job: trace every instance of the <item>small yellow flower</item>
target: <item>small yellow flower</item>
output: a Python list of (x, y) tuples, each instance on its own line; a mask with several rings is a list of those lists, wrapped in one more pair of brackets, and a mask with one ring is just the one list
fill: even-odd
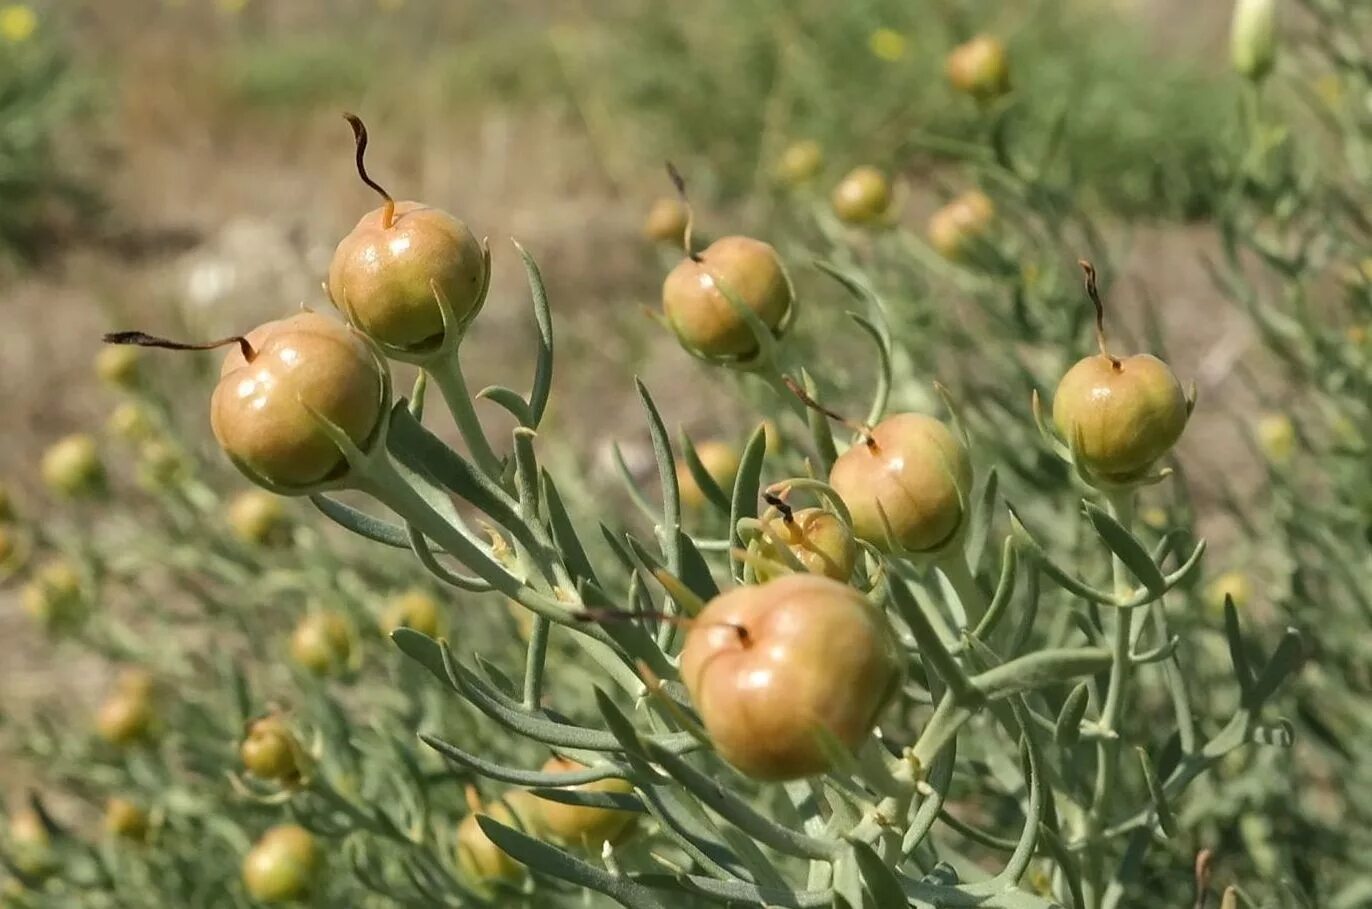
[(905, 56), (907, 49), (907, 41), (904, 36), (890, 28), (880, 28), (871, 33), (869, 40), (869, 47), (874, 56), (887, 62), (897, 62)]
[(0, 36), (9, 43), (16, 44), (22, 43), (30, 39), (38, 27), (38, 19), (34, 10), (26, 4), (19, 3), (0, 6)]
[(1289, 462), (1295, 443), (1295, 429), (1288, 416), (1278, 413), (1270, 413), (1262, 416), (1256, 424), (1256, 433), (1259, 444), (1264, 454), (1273, 464), (1282, 465)]
[(1242, 572), (1231, 570), (1216, 577), (1205, 587), (1205, 599), (1208, 606), (1217, 613), (1222, 613), (1226, 597), (1231, 598), (1236, 608), (1241, 609), (1251, 601), (1252, 589), (1249, 579)]

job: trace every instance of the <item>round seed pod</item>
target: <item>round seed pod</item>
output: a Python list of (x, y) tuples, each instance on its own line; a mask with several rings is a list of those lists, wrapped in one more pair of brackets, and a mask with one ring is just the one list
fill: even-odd
[[(106, 432), (124, 442), (139, 444), (149, 441), (153, 437), (156, 425), (146, 406), (134, 401), (125, 401), (117, 406), (111, 413), (105, 424)], [(106, 349), (122, 349), (117, 346)]]
[(900, 661), (895, 640), (883, 616), (858, 590), (815, 574), (792, 574), (758, 586), (740, 587), (714, 598), (692, 623), (681, 658), (682, 677), (708, 733), (720, 755), (744, 773), (759, 780), (789, 780), (824, 772), (830, 766), (814, 730), (822, 726), (847, 748), (856, 748), (873, 731), (878, 714), (900, 681)]
[(351, 622), (340, 612), (330, 610), (312, 612), (302, 618), (292, 633), (290, 644), (290, 651), (293, 659), (304, 668), (318, 675), (336, 674), (349, 667), (353, 654), (355, 634)]
[(791, 285), (776, 251), (770, 244), (744, 236), (729, 236), (717, 240), (696, 256), (683, 259), (667, 276), (662, 290), (663, 310), (669, 324), (679, 340), (687, 349), (709, 358), (745, 358), (756, 353), (758, 344), (746, 321), (736, 310), (721, 288), (726, 288), (736, 299), (753, 312), (765, 327), (775, 334), (781, 330), (793, 305)]
[(1007, 54), (1002, 41), (987, 35), (979, 35), (953, 49), (947, 57), (946, 70), (948, 81), (954, 89), (983, 102), (991, 100), (1008, 92), (1010, 88), (1010, 76)]
[(267, 830), (246, 855), (242, 867), (242, 877), (248, 893), (255, 900), (266, 903), (288, 902), (302, 898), (309, 893), (319, 874), (322, 858), (314, 836), (298, 825), (280, 825)]
[(74, 434), (65, 437), (50, 447), (43, 456), (40, 467), (43, 480), (51, 490), (62, 496), (75, 498), (97, 493), (104, 488), (105, 474), (97, 443), (94, 438), (86, 434)]
[(340, 241), (330, 265), (327, 286), (331, 300), (359, 330), (384, 346), (411, 352), (439, 347), (446, 334), (438, 296), (447, 302), (459, 326), (466, 323), (481, 304), (488, 278), (485, 251), (467, 226), (449, 213), (411, 200), (382, 206), (364, 215), (350, 233)]
[(1129, 483), (1142, 477), (1179, 440), (1190, 415), (1185, 393), (1169, 366), (1147, 353), (1120, 358), (1100, 354), (1083, 358), (1064, 375), (1055, 392), (1053, 402), (1053, 418), (1059, 433), (1074, 451), (1080, 465), (1092, 475), (1111, 483)]
[(139, 842), (146, 839), (149, 827), (149, 820), (146, 812), (135, 803), (123, 797), (114, 796), (107, 801), (104, 814), (104, 828), (109, 835), (116, 838)]
[(139, 368), (141, 360), (141, 352), (135, 347), (124, 345), (105, 345), (97, 354), (95, 360), (95, 371), (101, 381), (115, 388), (128, 389), (136, 387), (139, 381)]
[(995, 221), (995, 207), (991, 199), (979, 190), (970, 190), (950, 201), (929, 217), (928, 234), (930, 244), (935, 251), (950, 261), (965, 261), (973, 249), (990, 235)]
[(406, 627), (431, 637), (437, 637), (440, 633), (441, 619), (441, 606), (431, 594), (424, 590), (416, 588), (397, 595), (389, 601), (380, 622), (383, 633), (388, 634), (401, 627)]
[(265, 490), (251, 489), (237, 494), (228, 504), (226, 517), (228, 525), (234, 536), (243, 542), (252, 545), (265, 545), (283, 536), (290, 525), (281, 498)]
[(10, 814), (8, 826), (8, 858), (21, 873), (36, 879), (45, 879), (58, 869), (58, 862), (48, 828), (37, 811), (26, 805)]
[(665, 245), (679, 247), (683, 244), (689, 216), (685, 205), (674, 197), (661, 197), (654, 201), (647, 214), (643, 227), (643, 235), (647, 240)]
[(300, 747), (294, 735), (281, 717), (273, 715), (252, 722), (239, 748), (241, 762), (247, 772), (260, 779), (288, 783), (296, 780), (301, 776), (300, 757)]
[[(616, 844), (631, 834), (637, 819), (636, 814), (631, 811), (570, 805), (537, 798), (540, 829), (549, 836), (567, 844), (581, 846), (597, 855), (605, 842)], [(566, 788), (577, 791), (629, 794), (633, 792), (633, 785), (625, 779), (610, 778)], [(564, 773), (585, 769), (583, 765), (565, 758), (555, 757), (544, 763), (543, 772)]]
[(307, 407), (344, 431), (354, 444), (365, 448), (382, 418), (384, 385), (381, 365), (365, 342), (341, 324), (309, 311), (282, 320), (266, 323), (245, 336), (252, 357), (236, 346), (227, 355), (211, 403), (211, 423), (216, 439), (234, 463), (252, 479), (287, 489), (306, 488), (341, 475), (348, 468), (344, 456)]
[(892, 199), (890, 184), (885, 175), (875, 167), (860, 166), (848, 173), (835, 187), (830, 198), (833, 209), (840, 220), (848, 224), (861, 225), (871, 224), (881, 221), (891, 207)]
[(68, 561), (57, 559), (42, 564), (21, 593), (21, 606), (32, 618), (45, 628), (52, 630), (75, 626), (87, 612), (81, 576)]
[(816, 177), (823, 168), (824, 158), (823, 150), (819, 143), (813, 140), (801, 140), (788, 145), (776, 162), (775, 171), (777, 179), (785, 185), (795, 187), (803, 185)]
[(119, 747), (127, 747), (148, 740), (151, 736), (155, 717), (150, 690), (126, 685), (117, 689), (100, 706), (96, 718), (96, 729), (101, 738), (110, 744)]
[(952, 540), (964, 524), (964, 503), (972, 485), (971, 464), (963, 444), (942, 422), (923, 415), (908, 413), (888, 417), (871, 430), (868, 439), (854, 444), (836, 460), (828, 480), (850, 511), (855, 535), (883, 551), (926, 552), (937, 550)]
[[(794, 512), (791, 521), (777, 520), (770, 523), (776, 538), (772, 545), (784, 545), (809, 572), (843, 582), (850, 578), (856, 565), (858, 546), (851, 529), (837, 515), (820, 508), (806, 508)], [(764, 571), (758, 576), (763, 580), (769, 580), (771, 575)]]
[(500, 823), (534, 836), (539, 835), (539, 799), (526, 791), (513, 789), (500, 799), (469, 815), (460, 822), (457, 833), (457, 859), (460, 870), (469, 881), (481, 885), (497, 881), (514, 881), (524, 876), (524, 866), (506, 853), (487, 837), (478, 824), (477, 817), (484, 815)]

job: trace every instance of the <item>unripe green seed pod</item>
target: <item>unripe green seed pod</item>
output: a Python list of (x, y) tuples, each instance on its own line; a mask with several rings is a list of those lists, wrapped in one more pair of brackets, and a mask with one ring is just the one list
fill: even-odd
[[(538, 798), (540, 829), (549, 836), (567, 844), (580, 846), (597, 855), (605, 842), (617, 844), (632, 833), (637, 818), (634, 812), (611, 809), (569, 805)], [(577, 791), (617, 793), (628, 794), (633, 792), (634, 786), (625, 779), (611, 778), (566, 788)], [(584, 765), (561, 757), (555, 757), (544, 763), (543, 772), (565, 773), (584, 769)]]
[(717, 240), (693, 258), (685, 258), (667, 275), (662, 292), (664, 314), (677, 337), (685, 347), (707, 357), (748, 357), (757, 351), (757, 342), (747, 323), (739, 314), (721, 289), (726, 288), (773, 333), (779, 330), (793, 305), (792, 289), (776, 250), (767, 243), (743, 236), (729, 236)]
[(689, 219), (688, 211), (682, 202), (672, 197), (662, 197), (654, 201), (647, 214), (643, 227), (643, 236), (653, 242), (670, 246), (681, 247)]
[(124, 345), (105, 345), (97, 354), (95, 360), (95, 370), (100, 380), (113, 387), (124, 389), (136, 387), (139, 380), (139, 366), (141, 359), (141, 353), (136, 347)]
[(299, 745), (286, 723), (278, 716), (272, 715), (257, 720), (251, 723), (239, 749), (240, 759), (246, 771), (260, 779), (287, 783), (296, 781), (301, 775)]
[(830, 766), (814, 732), (821, 726), (851, 749), (866, 740), (900, 678), (900, 654), (884, 617), (858, 590), (816, 574), (793, 574), (756, 586), (736, 588), (713, 599), (691, 625), (681, 657), (682, 679), (718, 753), (743, 773), (760, 780), (789, 780), (820, 773)]
[(786, 148), (777, 161), (775, 171), (777, 179), (785, 185), (796, 187), (802, 185), (816, 177), (822, 169), (824, 161), (823, 150), (819, 143), (813, 140), (802, 140), (793, 143)]
[(436, 292), (447, 302), (459, 324), (465, 322), (480, 304), (487, 278), (486, 256), (479, 242), (464, 223), (446, 212), (412, 201), (395, 202), (392, 216), (388, 204), (367, 213), (339, 244), (330, 265), (328, 281), (329, 297), (359, 330), (385, 345), (406, 350), (421, 350), (439, 345), (444, 335), (443, 319)]
[(989, 35), (979, 35), (953, 49), (946, 59), (946, 74), (951, 87), (984, 103), (1008, 92), (1010, 87), (1010, 76), (1006, 50), (1001, 41)]
[(289, 524), (281, 498), (265, 490), (251, 489), (240, 493), (228, 503), (226, 518), (228, 525), (235, 537), (251, 545), (265, 545), (282, 536)]
[(1113, 483), (1126, 483), (1139, 479), (1160, 458), (1168, 452), (1180, 437), (1188, 421), (1188, 404), (1182, 388), (1169, 366), (1147, 353), (1117, 359), (1100, 353), (1081, 360), (1063, 376), (1053, 398), (1053, 418), (1059, 433), (1076, 454), (1082, 466), (1091, 474)]
[[(731, 493), (740, 464), (740, 453), (732, 446), (721, 441), (708, 440), (695, 445), (695, 451), (706, 472), (725, 493)], [(688, 511), (697, 511), (704, 508), (707, 500), (704, 492), (700, 487), (683, 459), (678, 462), (676, 470), (681, 504)]]
[(849, 508), (856, 536), (884, 551), (927, 552), (936, 550), (951, 540), (964, 524), (964, 503), (971, 491), (972, 473), (969, 457), (960, 440), (941, 422), (926, 416), (908, 413), (891, 416), (872, 429), (868, 438), (853, 445), (836, 460), (828, 481)]
[(538, 836), (539, 799), (524, 790), (512, 790), (497, 801), (465, 817), (459, 825), (457, 833), (457, 856), (459, 867), (468, 880), (478, 885), (500, 880), (509, 881), (518, 879), (524, 875), (524, 866), (506, 853), (487, 837), (478, 824), (477, 817), (483, 815), (505, 825), (534, 836)]
[(885, 217), (890, 207), (892, 200), (890, 185), (885, 175), (875, 167), (861, 166), (851, 171), (835, 187), (831, 196), (831, 203), (836, 216), (845, 223), (859, 225), (876, 223)]
[(104, 826), (107, 833), (113, 837), (134, 841), (143, 841), (148, 834), (149, 822), (146, 812), (130, 800), (116, 796), (107, 800), (104, 816)]
[(173, 445), (165, 439), (154, 439), (144, 444), (140, 453), (140, 470), (142, 478), (150, 485), (157, 487), (165, 487), (172, 486), (182, 478), (188, 466), (182, 453)]
[(51, 630), (74, 626), (85, 616), (86, 604), (83, 596), (81, 576), (70, 563), (59, 559), (43, 564), (21, 593), (21, 605), (32, 618), (45, 628)]
[(1231, 57), (1234, 68), (1239, 74), (1255, 82), (1260, 82), (1269, 74), (1275, 65), (1277, 50), (1277, 0), (1236, 0), (1231, 26), (1230, 41)]
[(250, 896), (257, 901), (269, 903), (286, 902), (302, 898), (308, 894), (318, 875), (322, 859), (313, 835), (298, 825), (281, 825), (269, 829), (255, 844), (244, 859), (242, 873), (245, 886)]
[(955, 198), (934, 213), (929, 220), (928, 231), (930, 245), (942, 256), (951, 261), (964, 261), (979, 242), (984, 241), (991, 232), (995, 217), (995, 208), (991, 199), (979, 190), (971, 190)]
[[(836, 515), (820, 508), (810, 508), (795, 511), (790, 522), (779, 520), (771, 522), (771, 529), (778, 543), (784, 544), (809, 572), (843, 582), (850, 578), (855, 567), (858, 553), (857, 543), (850, 528)], [(769, 580), (772, 576), (765, 570), (759, 573), (760, 580)]]
[(436, 637), (440, 634), (441, 616), (441, 607), (431, 594), (421, 589), (413, 589), (400, 594), (392, 598), (387, 605), (380, 622), (383, 633), (388, 634), (401, 627), (409, 628), (431, 637)]
[(96, 729), (101, 738), (113, 746), (126, 747), (147, 740), (151, 736), (154, 718), (150, 686), (142, 687), (130, 676), (127, 682), (123, 684), (105, 700), (99, 709), (96, 718)]
[(73, 434), (62, 439), (49, 448), (42, 458), (41, 467), (42, 478), (49, 488), (60, 495), (70, 497), (86, 496), (100, 491), (104, 488), (105, 474), (95, 439), (85, 434)]
[(245, 337), (253, 352), (251, 363), (237, 346), (227, 355), (211, 403), (211, 422), (217, 441), (230, 457), (250, 477), (286, 487), (304, 487), (332, 478), (347, 468), (342, 453), (317, 422), (305, 404), (343, 430), (354, 443), (364, 447), (382, 418), (383, 369), (365, 342), (343, 326), (318, 314), (305, 312), (283, 320), (266, 323)]
[(293, 659), (304, 668), (319, 675), (338, 673), (347, 668), (352, 657), (355, 633), (347, 617), (336, 611), (317, 611), (306, 615), (295, 628), (290, 641), (290, 651)]
[[(106, 431), (111, 435), (123, 441), (131, 443), (142, 443), (148, 441), (154, 433), (155, 422), (144, 405), (131, 401), (126, 401), (117, 406), (111, 413), (106, 423)], [(125, 348), (109, 347), (115, 350)]]

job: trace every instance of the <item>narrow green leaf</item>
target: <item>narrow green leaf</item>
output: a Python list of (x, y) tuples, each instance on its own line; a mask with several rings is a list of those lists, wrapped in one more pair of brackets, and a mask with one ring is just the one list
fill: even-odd
[(578, 807), (586, 807), (638, 813), (647, 813), (643, 803), (636, 795), (621, 792), (543, 787), (534, 787), (528, 791), (542, 800)]
[(538, 334), (538, 346), (535, 372), (529, 399), (529, 408), (531, 420), (527, 425), (537, 428), (541, 422), (551, 393), (554, 370), (554, 338), (550, 305), (541, 272), (534, 258), (518, 241), (512, 241), (518, 250), (524, 265), (531, 292), (532, 302)]
[(1054, 739), (1060, 746), (1071, 747), (1080, 740), (1080, 727), (1089, 703), (1089, 686), (1087, 682), (1080, 682), (1068, 695), (1057, 718), (1054, 730)]
[[(756, 518), (761, 474), (765, 455), (766, 435), (764, 426), (760, 424), (751, 435), (745, 447), (732, 491), (729, 514), (731, 549), (741, 549), (743, 545), (738, 526), (742, 518)], [(731, 555), (735, 581), (742, 582), (742, 562)]]
[(1295, 628), (1288, 628), (1273, 655), (1253, 685), (1246, 704), (1250, 709), (1257, 710), (1266, 702), (1287, 677), (1300, 667), (1304, 659), (1304, 650), (1301, 635)]
[(325, 495), (317, 494), (309, 497), (311, 502), (322, 513), (331, 520), (348, 530), (372, 541), (396, 548), (406, 549), (410, 548), (408, 533), (403, 526), (379, 519)]
[(456, 686), (451, 680), (442, 655), (441, 647), (438, 641), (413, 629), (401, 627), (391, 633), (392, 640), (400, 650), (430, 672), (446, 687), (456, 690)]
[(853, 841), (849, 844), (862, 878), (863, 884), (876, 907), (898, 907), (906, 905), (906, 899), (901, 884), (894, 871), (884, 863), (872, 848), (865, 843)]
[(499, 385), (490, 385), (476, 393), (475, 398), (489, 400), (498, 405), (514, 416), (520, 425), (527, 428), (532, 428), (535, 424), (533, 414), (528, 404), (519, 393), (505, 386)]
[(1108, 513), (1093, 503), (1088, 502), (1084, 504), (1086, 513), (1101, 539), (1114, 554), (1119, 557), (1132, 574), (1156, 597), (1162, 596), (1167, 590), (1167, 583), (1161, 571), (1151, 557), (1145, 545)]
[(1176, 820), (1157, 774), (1145, 748), (1136, 746), (1136, 752), (1142, 768), (1146, 784), (1156, 813), (1159, 826), (1168, 837), (1175, 837), (1177, 833)]
[(688, 435), (683, 431), (680, 436), (680, 444), (684, 462), (692, 478), (707, 500), (719, 511), (727, 513), (730, 507), (730, 497), (709, 472), (700, 457), (694, 444)]

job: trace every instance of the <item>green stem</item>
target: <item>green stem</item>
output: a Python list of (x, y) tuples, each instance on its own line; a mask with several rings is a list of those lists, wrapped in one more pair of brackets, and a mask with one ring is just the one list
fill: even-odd
[[(1104, 844), (1101, 834), (1106, 822), (1105, 816), (1117, 785), (1121, 742), (1118, 730), (1126, 689), (1130, 682), (1132, 664), (1130, 656), (1133, 623), (1136, 610), (1114, 610), (1115, 627), (1112, 653), (1113, 659), (1099, 725), (1102, 736), (1098, 744), (1097, 771), (1091, 807), (1085, 819), (1083, 832), (1087, 848), (1084, 888), (1088, 909), (1100, 909), (1105, 891), (1104, 867), (1105, 863)], [(1134, 489), (1109, 492), (1107, 498), (1111, 514), (1127, 531), (1132, 529), (1135, 504)], [(1126, 600), (1134, 587), (1127, 568), (1117, 555), (1112, 560), (1114, 595)]]
[(504, 471), (503, 464), (494, 452), (485, 434), (474, 408), (471, 395), (462, 372), (459, 358), (455, 355), (439, 358), (425, 367), (436, 383), (477, 466), (484, 473), (499, 483)]
[(542, 616), (534, 616), (528, 645), (523, 694), (523, 706), (529, 710), (536, 710), (541, 704), (545, 664), (551, 626), (551, 622)]
[(988, 605), (987, 599), (977, 582), (970, 569), (964, 553), (960, 547), (955, 547), (937, 562), (937, 567), (952, 587), (961, 605), (962, 615), (957, 616), (958, 623), (968, 629), (977, 627), (985, 613)]

